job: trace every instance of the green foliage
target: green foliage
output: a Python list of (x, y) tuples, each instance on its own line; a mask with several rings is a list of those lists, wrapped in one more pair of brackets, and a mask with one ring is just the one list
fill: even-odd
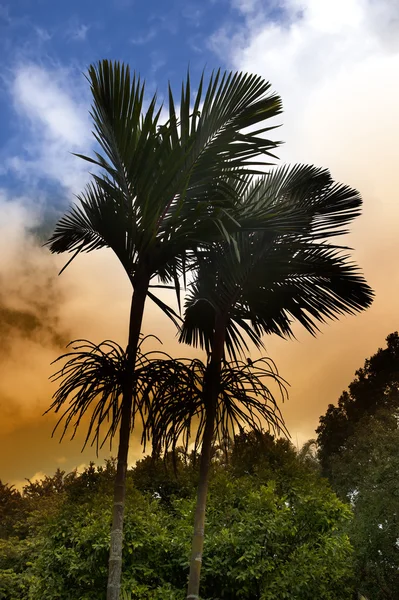
[(341, 496), (351, 498), (354, 514), (354, 518), (349, 529), (350, 538), (354, 548), (354, 555), (359, 590), (367, 597), (379, 600), (396, 598), (399, 585), (399, 523), (397, 517), (399, 494), (398, 474), (399, 470), (399, 434), (397, 414), (393, 413), (385, 408), (361, 419), (355, 428), (353, 435), (348, 438), (345, 450), (340, 458), (336, 457), (331, 463), (331, 481)]
[(155, 460), (149, 456), (137, 462), (132, 474), (134, 484), (137, 489), (154, 497), (159, 499), (161, 503), (170, 505), (172, 500), (176, 498), (187, 498), (191, 497), (198, 483), (198, 458), (193, 452), (189, 458), (186, 453), (181, 449), (177, 449), (174, 453), (169, 452), (164, 456), (162, 460)]
[(0, 539), (0, 600), (26, 600), (29, 596), (29, 591), (34, 584), (35, 579), (31, 568), (37, 555), (36, 544), (36, 540), (31, 538), (19, 540), (16, 536), (7, 540)]
[[(206, 550), (203, 568), (203, 598), (207, 600), (227, 599), (236, 600), (309, 600), (314, 598), (344, 600), (350, 598), (351, 548), (345, 530), (351, 512), (335, 496), (313, 468), (303, 463), (289, 442), (275, 441), (267, 434), (260, 436), (242, 433), (237, 440), (237, 446), (228, 451), (227, 464), (217, 452), (213, 461), (207, 524)], [(0, 598), (4, 600), (101, 600), (105, 595), (111, 514), (110, 510), (114, 464), (109, 462), (103, 467), (89, 466), (81, 475), (57, 473), (55, 477), (27, 486), (21, 497), (29, 527), (18, 537), (19, 524), (15, 522), (13, 536), (0, 542)], [(171, 454), (165, 460), (144, 458), (128, 476), (125, 527), (125, 551), (123, 559), (123, 600), (184, 600), (190, 548), (198, 462), (194, 455), (186, 456), (181, 450), (174, 465)]]
[(399, 336), (397, 331), (386, 337), (387, 347), (383, 349), (381, 347), (374, 355), (365, 361), (364, 367), (356, 371), (355, 378), (349, 386), (348, 391), (344, 391), (338, 401), (338, 406), (329, 405), (326, 414), (320, 418), (320, 424), (317, 430), (318, 435), (319, 457), (324, 474), (331, 475), (330, 461), (345, 450), (348, 438), (353, 435), (357, 425), (362, 418), (368, 415), (372, 415), (379, 409), (384, 407), (393, 410), (399, 408)]
[(399, 468), (398, 448), (399, 444), (398, 414), (399, 406), (399, 336), (397, 332), (387, 336), (387, 346), (365, 361), (364, 368), (358, 370), (354, 380), (340, 398), (337, 407), (330, 405), (325, 415), (321, 417), (318, 432), (319, 453), (323, 470), (328, 476), (333, 489), (352, 506), (354, 517), (348, 531), (354, 550), (355, 577), (357, 589), (366, 596), (375, 600), (396, 599), (399, 586), (399, 526), (397, 515), (399, 492), (398, 476)]
[(288, 496), (278, 494), (273, 483), (257, 486), (246, 476), (234, 483), (227, 478), (219, 482), (219, 489), (210, 496), (205, 558), (203, 568), (203, 589), (205, 598), (259, 598), (263, 600), (280, 599), (346, 598), (350, 590), (347, 563), (351, 556), (351, 549), (347, 535), (336, 532), (351, 515), (330, 492), (317, 486), (306, 490), (294, 488)]
[(4, 538), (13, 531), (13, 527), (18, 517), (19, 512), (21, 509), (21, 495), (14, 487), (3, 483), (0, 481), (0, 537)]

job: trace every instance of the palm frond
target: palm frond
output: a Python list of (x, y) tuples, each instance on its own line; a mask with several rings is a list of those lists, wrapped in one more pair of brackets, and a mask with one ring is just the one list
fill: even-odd
[(169, 119), (165, 125), (159, 126), (160, 110), (154, 95), (148, 106), (144, 106), (144, 83), (124, 65), (106, 60), (90, 67), (88, 77), (93, 98), (91, 114), (94, 127), (94, 136), (101, 150), (92, 157), (80, 156), (97, 166), (94, 180), (78, 198), (78, 203), (61, 219), (48, 243), (50, 250), (56, 253), (73, 252), (72, 260), (80, 252), (108, 246), (115, 252), (132, 281), (137, 263), (141, 261), (147, 264), (152, 276), (159, 276), (161, 280), (176, 283), (181, 272), (173, 261), (178, 256), (180, 269), (187, 265), (186, 254), (199, 244), (229, 238), (241, 225), (232, 213), (239, 201), (240, 183), (253, 169), (251, 161), (268, 161), (270, 152), (277, 144), (263, 136), (268, 127), (251, 133), (246, 132), (248, 127), (277, 115), (281, 112), (281, 100), (270, 92), (270, 84), (258, 76), (240, 73), (213, 73), (206, 87), (203, 76), (191, 109), (191, 83), (189, 73), (182, 88), (179, 114), (171, 90), (168, 97)]
[[(203, 393), (203, 387), (207, 366), (199, 359), (189, 360), (173, 360), (155, 361), (147, 371), (147, 384), (149, 392), (149, 401), (142, 404), (147, 408), (146, 426), (143, 433), (143, 443), (151, 439), (154, 448), (158, 454), (162, 450), (166, 453), (170, 450), (174, 451), (180, 443), (187, 449), (191, 442), (196, 450), (201, 442), (205, 425), (206, 409)], [(219, 440), (234, 439), (235, 432), (247, 426), (252, 430), (263, 431), (265, 427), (274, 432), (288, 435), (275, 394), (271, 389), (274, 384), (281, 401), (287, 398), (287, 384), (279, 375), (275, 364), (269, 358), (262, 358), (250, 364), (239, 361), (224, 364), (222, 368), (215, 423), (215, 435)], [(148, 375), (154, 368), (154, 375)]]
[(210, 351), (213, 339), (215, 319), (218, 313), (226, 312), (228, 319), (226, 345), (229, 354), (234, 358), (248, 348), (240, 329), (257, 347), (262, 347), (262, 335), (267, 334), (276, 334), (284, 337), (293, 335), (292, 326), (295, 320), (301, 324), (313, 335), (318, 331), (319, 325), (329, 319), (335, 319), (345, 314), (354, 314), (366, 308), (371, 304), (374, 294), (366, 282), (359, 268), (352, 262), (346, 250), (338, 247), (304, 241), (303, 243), (286, 240), (256, 249), (256, 239), (253, 239), (253, 255), (248, 256), (240, 245), (241, 261), (233, 260), (231, 252), (227, 261), (225, 255), (218, 260), (206, 262), (199, 271), (186, 296), (184, 321), (180, 334), (180, 341)]
[(57, 413), (63, 411), (52, 433), (63, 423), (62, 440), (68, 429), (72, 429), (72, 440), (75, 436), (78, 428), (87, 412), (91, 412), (90, 420), (88, 425), (84, 448), (92, 437), (92, 444), (96, 443), (97, 450), (100, 442), (101, 428), (104, 423), (109, 424), (103, 443), (108, 438), (112, 439), (118, 428), (121, 416), (121, 401), (126, 372), (128, 365), (125, 351), (117, 344), (109, 340), (96, 344), (86, 340), (75, 340), (68, 345), (72, 351), (59, 357), (53, 364), (62, 361), (66, 361), (64, 365), (49, 378), (54, 382), (59, 382), (59, 386), (53, 396), (53, 402), (46, 413), (53, 411)]
[(269, 226), (256, 231), (240, 231), (234, 235), (235, 245), (220, 241), (209, 248), (203, 246), (196, 252), (195, 275), (186, 298), (184, 323), (180, 333), (180, 341), (211, 351), (216, 315), (227, 314), (226, 349), (234, 360), (247, 349), (247, 338), (260, 349), (263, 334), (274, 333), (281, 336), (293, 336), (292, 323), (298, 320), (312, 335), (317, 332), (320, 324), (345, 314), (353, 314), (366, 308), (372, 303), (373, 295), (360, 270), (351, 260), (348, 248), (328, 243), (328, 239), (344, 232), (343, 228), (358, 214), (361, 198), (355, 190), (334, 183), (328, 171), (309, 166), (297, 165), (278, 169), (258, 181), (248, 183), (242, 193), (243, 211), (263, 219), (269, 218)]
[[(110, 340), (106, 340), (98, 344), (85, 340), (76, 340), (67, 345), (72, 350), (58, 358), (51, 364), (64, 363), (62, 367), (49, 378), (53, 382), (58, 382), (59, 386), (53, 396), (53, 402), (45, 414), (51, 411), (61, 414), (52, 434), (62, 425), (61, 441), (68, 430), (72, 431), (71, 440), (75, 437), (77, 431), (85, 417), (89, 416), (83, 448), (90, 442), (97, 450), (104, 445), (107, 440), (111, 443), (119, 428), (121, 417), (121, 404), (124, 389), (129, 378), (126, 374), (132, 370), (126, 351), (118, 344)], [(141, 404), (144, 389), (149, 393), (146, 373), (152, 360), (171, 360), (168, 354), (158, 351), (142, 352), (142, 345), (150, 338), (159, 339), (154, 336), (141, 337), (132, 383), (133, 389), (133, 400), (132, 429), (135, 423), (134, 419), (137, 413), (143, 418), (144, 412)]]

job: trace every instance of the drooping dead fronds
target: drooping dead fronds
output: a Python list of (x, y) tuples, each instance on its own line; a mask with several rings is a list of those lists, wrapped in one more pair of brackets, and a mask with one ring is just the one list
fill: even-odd
[[(63, 424), (61, 441), (68, 430), (72, 429), (71, 439), (73, 439), (85, 416), (90, 415), (83, 449), (91, 439), (91, 445), (96, 445), (97, 453), (107, 440), (111, 442), (118, 430), (121, 417), (121, 405), (124, 386), (129, 379), (126, 375), (131, 367), (125, 350), (118, 344), (110, 340), (106, 340), (98, 344), (83, 339), (71, 342), (67, 347), (73, 350), (56, 359), (52, 364), (66, 361), (62, 367), (49, 378), (54, 382), (59, 382), (59, 386), (53, 396), (53, 402), (45, 414), (51, 411), (62, 414), (54, 427), (53, 434)], [(149, 392), (148, 386), (150, 381), (146, 376), (147, 370), (152, 374), (151, 361), (154, 354), (159, 362), (161, 356), (169, 360), (170, 356), (161, 352), (142, 352), (142, 343), (152, 335), (141, 339), (132, 381), (133, 389), (133, 403), (132, 430), (134, 425), (134, 419), (137, 413), (144, 417), (141, 401)]]
[[(187, 449), (191, 442), (196, 450), (201, 443), (205, 425), (206, 407), (203, 395), (203, 387), (206, 371), (206, 366), (200, 359), (154, 361), (147, 369), (146, 401), (141, 403), (147, 412), (142, 441), (151, 440), (156, 452), (174, 450), (180, 443)], [(257, 431), (270, 430), (275, 433), (288, 435), (276, 396), (283, 402), (288, 396), (286, 383), (279, 375), (275, 364), (271, 359), (262, 358), (249, 364), (239, 361), (225, 362), (222, 368), (215, 424), (215, 436), (221, 443), (233, 437), (236, 431), (246, 427)]]

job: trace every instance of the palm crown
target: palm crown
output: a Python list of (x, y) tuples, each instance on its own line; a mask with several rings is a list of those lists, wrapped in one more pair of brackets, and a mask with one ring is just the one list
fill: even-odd
[[(212, 348), (216, 316), (226, 316), (226, 345), (231, 356), (247, 348), (244, 332), (259, 348), (263, 334), (275, 333), (281, 336), (292, 336), (292, 323), (295, 319), (314, 335), (319, 323), (346, 313), (353, 313), (364, 309), (371, 303), (373, 294), (357, 266), (350, 261), (347, 248), (327, 243), (326, 239), (345, 233), (347, 224), (359, 213), (361, 198), (356, 190), (334, 183), (328, 171), (307, 166), (294, 166), (277, 169), (247, 187), (241, 199), (249, 211), (260, 203), (269, 208), (270, 224), (267, 230), (251, 232), (239, 231), (234, 236), (234, 244), (221, 241), (208, 248), (201, 248), (197, 255), (197, 274), (186, 298), (185, 320), (180, 337), (181, 341), (204, 347), (209, 353)], [(280, 221), (287, 223), (285, 228), (281, 226)], [(277, 224), (273, 230), (273, 218)]]
[(169, 120), (160, 125), (161, 110), (154, 95), (145, 111), (144, 106), (144, 86), (136, 76), (131, 77), (128, 66), (104, 61), (89, 69), (89, 80), (94, 101), (91, 113), (94, 125), (94, 135), (99, 147), (92, 157), (80, 156), (95, 165), (98, 172), (93, 174), (93, 180), (78, 197), (79, 202), (61, 219), (48, 243), (52, 252), (73, 252), (73, 259), (78, 252), (108, 247), (115, 252), (132, 282), (138, 270), (143, 270), (151, 277), (158, 276), (163, 281), (170, 280), (177, 286), (177, 278), (183, 267), (185, 256), (200, 242), (207, 242), (226, 237), (239, 226), (255, 226), (254, 216), (242, 211), (239, 199), (240, 181), (271, 159), (270, 151), (278, 144), (265, 138), (263, 134), (271, 128), (263, 128), (245, 134), (241, 130), (281, 113), (281, 103), (279, 97), (269, 92), (270, 85), (258, 76), (217, 72), (212, 75), (205, 93), (203, 76), (192, 106), (189, 74), (182, 88), (179, 112), (175, 107), (175, 102), (170, 88), (168, 99)]

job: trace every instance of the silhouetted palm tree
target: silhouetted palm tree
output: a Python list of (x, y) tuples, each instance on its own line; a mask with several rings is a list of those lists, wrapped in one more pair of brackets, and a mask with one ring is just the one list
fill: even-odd
[(202, 77), (193, 104), (189, 75), (182, 88), (179, 111), (175, 111), (175, 102), (170, 89), (168, 99), (168, 122), (160, 124), (161, 111), (154, 96), (145, 110), (145, 85), (122, 64), (103, 61), (89, 68), (88, 77), (93, 97), (92, 116), (98, 150), (93, 157), (81, 157), (96, 165), (93, 180), (78, 198), (78, 203), (61, 219), (48, 243), (51, 251), (57, 253), (72, 252), (73, 256), (67, 264), (79, 253), (107, 247), (112, 249), (120, 261), (133, 287), (126, 357), (129, 366), (123, 385), (120, 413), (118, 458), (116, 474), (107, 595), (107, 600), (118, 600), (120, 591), (125, 485), (129, 439), (134, 411), (134, 370), (146, 298), (150, 297), (167, 315), (176, 321), (176, 316), (172, 309), (152, 293), (152, 286), (169, 285), (180, 293), (179, 277), (185, 274), (190, 256), (200, 245), (223, 239), (230, 240), (239, 227), (252, 229), (262, 226), (262, 206), (254, 215), (244, 210), (239, 196), (248, 173), (256, 173), (260, 165), (266, 164), (277, 144), (263, 137), (270, 128), (257, 127), (260, 122), (281, 113), (280, 97), (269, 93), (270, 85), (260, 77), (253, 75), (215, 72), (211, 77), (205, 91)]
[[(203, 401), (205, 416), (201, 429), (202, 441), (200, 473), (187, 599), (198, 599), (211, 449), (219, 421), (217, 415), (223, 365), (225, 365), (225, 350), (233, 359), (248, 349), (244, 333), (258, 348), (262, 348), (262, 335), (273, 333), (282, 336), (292, 336), (292, 322), (296, 320), (314, 335), (318, 330), (318, 324), (341, 315), (361, 311), (370, 305), (373, 294), (356, 265), (351, 262), (346, 248), (327, 243), (328, 238), (345, 233), (345, 227), (359, 212), (361, 198), (356, 191), (346, 186), (335, 184), (328, 171), (306, 166), (281, 167), (241, 191), (243, 203), (249, 212), (254, 211), (260, 203), (276, 215), (276, 227), (274, 231), (271, 222), (268, 231), (235, 233), (233, 243), (218, 242), (197, 252), (197, 272), (186, 299), (184, 320), (180, 340), (206, 349), (209, 359), (203, 378)], [(287, 215), (286, 230), (281, 223), (281, 215)]]

